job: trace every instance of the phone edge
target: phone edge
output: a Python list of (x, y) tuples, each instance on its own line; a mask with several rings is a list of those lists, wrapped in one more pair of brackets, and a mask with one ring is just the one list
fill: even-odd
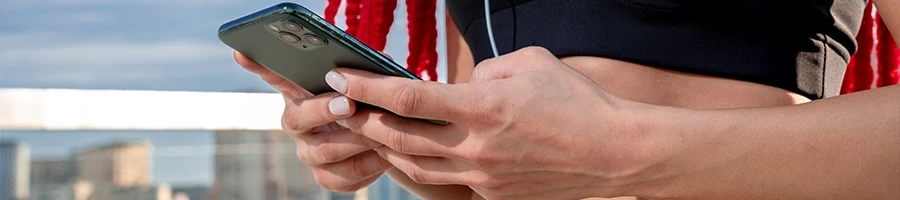
[(218, 35), (221, 39), (222, 35), (256, 21), (261, 20), (273, 13), (279, 13), (279, 12), (296, 16), (304, 20), (318, 29), (323, 31), (332, 38), (346, 38), (346, 40), (335, 40), (339, 44), (350, 49), (356, 54), (372, 62), (383, 69), (397, 75), (415, 80), (423, 80), (411, 72), (404, 67), (383, 55), (344, 31), (328, 22), (302, 5), (290, 2), (283, 2), (258, 11), (248, 15), (232, 20), (221, 25), (218, 30)]

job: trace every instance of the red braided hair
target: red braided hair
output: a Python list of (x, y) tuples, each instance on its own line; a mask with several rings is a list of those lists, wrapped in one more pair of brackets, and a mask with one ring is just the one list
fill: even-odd
[(878, 79), (876, 83), (876, 87), (883, 87), (900, 83), (900, 50), (898, 50), (898, 46), (891, 33), (887, 28), (883, 20), (878, 20), (878, 30), (877, 32), (878, 42), (875, 48), (878, 54)]
[[(436, 0), (407, 0), (409, 43), (408, 42), (409, 54), (407, 61), (407, 69), (426, 80), (437, 80), (437, 45)], [(389, 31), (394, 19), (393, 12), (396, 8), (398, 0), (346, 0), (346, 6), (345, 10), (347, 27), (346, 32), (372, 48), (381, 51), (385, 48)], [(326, 21), (334, 24), (334, 19), (342, 0), (329, 0), (324, 13)]]
[[(851, 58), (846, 72), (840, 94), (844, 94), (871, 89), (873, 84), (877, 87), (881, 87), (900, 83), (900, 54), (898, 51), (897, 45), (873, 4), (870, 0), (865, 9), (863, 18), (861, 22), (861, 26), (856, 38), (858, 45), (858, 50)], [(878, 76), (876, 81), (875, 77), (876, 73)], [(874, 61), (870, 58), (876, 57)]]

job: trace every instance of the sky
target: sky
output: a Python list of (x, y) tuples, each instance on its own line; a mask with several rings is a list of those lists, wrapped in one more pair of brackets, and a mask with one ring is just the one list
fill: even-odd
[[(221, 24), (280, 2), (272, 0), (28, 0), (0, 0), (0, 88), (49, 88), (195, 91), (274, 91), (257, 76), (245, 71), (234, 63), (230, 49), (218, 40), (216, 31)], [(149, 140), (157, 150), (164, 148), (195, 145), (196, 156), (157, 156), (152, 159), (154, 181), (176, 184), (209, 183), (212, 179), (212, 156), (207, 156), (211, 151), (212, 133), (203, 131), (159, 132), (47, 131), (0, 131), (0, 139), (15, 139), (29, 144), (34, 158), (58, 158), (67, 156), (71, 150), (108, 142), (114, 140)], [(389, 35), (386, 53), (400, 61), (405, 61), (406, 53), (405, 6), (401, 3), (395, 12), (396, 20)], [(321, 13), (327, 2), (323, 0), (296, 0), (295, 2)], [(336, 20), (339, 27), (345, 27), (343, 17), (339, 15)]]
[[(112, 0), (0, 0), (0, 79), (0, 87), (108, 89), (215, 91), (230, 91), (247, 89), (273, 91), (256, 77), (246, 72), (233, 62), (230, 49), (219, 41), (216, 36), (217, 27), (225, 22), (280, 2), (272, 0), (190, 0), (132, 0), (128, 1)], [(405, 60), (405, 23), (396, 23), (386, 51), (395, 58)], [(315, 11), (324, 10), (326, 0), (300, 0), (299, 3)], [(405, 9), (399, 7), (397, 14), (403, 14), (397, 19), (405, 19)]]

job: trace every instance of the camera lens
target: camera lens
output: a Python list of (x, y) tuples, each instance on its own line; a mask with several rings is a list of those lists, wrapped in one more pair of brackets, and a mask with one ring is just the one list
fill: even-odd
[(322, 46), (326, 44), (326, 41), (323, 39), (315, 35), (309, 34), (307, 34), (303, 36), (303, 39), (307, 41), (310, 44), (316, 46)]
[(289, 31), (296, 32), (298, 32), (302, 30), (302, 28), (298, 25), (294, 23), (285, 21), (286, 22), (282, 22), (281, 25), (282, 27)]
[(282, 33), (279, 33), (278, 37), (285, 42), (292, 44), (296, 44), (300, 42), (300, 38), (299, 38), (293, 34), (285, 32), (280, 32)]

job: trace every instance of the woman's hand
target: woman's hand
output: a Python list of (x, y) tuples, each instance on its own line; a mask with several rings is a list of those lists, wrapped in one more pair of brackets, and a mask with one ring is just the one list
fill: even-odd
[(383, 145), (370, 139), (350, 131), (333, 123), (336, 120), (345, 118), (355, 114), (355, 103), (340, 94), (332, 92), (314, 96), (302, 88), (278, 75), (238, 52), (234, 52), (235, 60), (248, 71), (258, 74), (268, 83), (283, 94), (286, 104), (282, 119), (283, 131), (294, 139), (297, 147), (296, 151), (299, 159), (310, 166), (317, 182), (326, 189), (337, 191), (355, 191), (372, 183), (385, 171), (393, 166), (377, 155), (373, 148)]
[[(570, 199), (597, 196), (618, 196), (624, 187), (644, 180), (634, 175), (651, 167), (654, 162), (652, 140), (641, 133), (641, 129), (625, 109), (638, 105), (609, 95), (590, 79), (561, 62), (544, 48), (526, 48), (516, 52), (479, 63), (470, 83), (450, 85), (383, 76), (353, 69), (337, 69), (329, 73), (329, 84), (349, 98), (379, 106), (399, 115), (373, 110), (363, 110), (337, 123), (385, 145), (376, 149), (378, 153), (416, 182), (422, 184), (457, 184), (468, 185), (487, 199)], [(444, 120), (452, 124), (443, 126), (412, 118)]]

